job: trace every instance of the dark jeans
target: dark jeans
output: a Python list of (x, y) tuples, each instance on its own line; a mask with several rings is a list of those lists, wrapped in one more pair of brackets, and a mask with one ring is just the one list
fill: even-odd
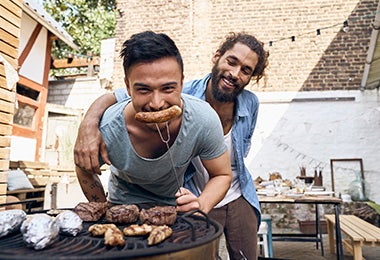
[(209, 214), (211, 218), (219, 222), (224, 228), (224, 233), (226, 240), (226, 244), (229, 254), (230, 260), (240, 260), (244, 259), (253, 260), (257, 259), (257, 232), (258, 222), (256, 213), (253, 207), (241, 196), (236, 200), (220, 208), (213, 209)]

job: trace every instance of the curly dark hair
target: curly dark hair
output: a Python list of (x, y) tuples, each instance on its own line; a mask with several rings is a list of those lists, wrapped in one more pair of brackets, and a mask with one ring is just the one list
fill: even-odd
[(247, 33), (243, 32), (238, 33), (230, 32), (226, 37), (225, 41), (220, 45), (219, 50), (221, 57), (227, 51), (233, 48), (236, 43), (241, 43), (247, 46), (258, 55), (258, 62), (253, 72), (252, 73), (251, 78), (254, 78), (256, 80), (257, 84), (261, 78), (265, 75), (265, 70), (268, 65), (269, 52), (264, 50), (264, 44), (253, 36)]

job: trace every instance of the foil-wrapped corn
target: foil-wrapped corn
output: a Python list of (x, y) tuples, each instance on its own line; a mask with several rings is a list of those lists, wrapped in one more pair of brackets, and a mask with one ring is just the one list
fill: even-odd
[(6, 236), (7, 235), (11, 233), (19, 231), (21, 225), (26, 218), (26, 214), (23, 210), (16, 209), (12, 210), (0, 211), (0, 237)]
[(23, 236), (23, 239), (27, 247), (32, 247), (36, 250), (43, 249), (49, 245), (55, 242), (58, 237), (59, 231), (59, 227), (54, 218), (51, 217), (45, 214), (36, 214), (34, 215), (29, 215), (26, 220), (22, 224), (20, 230)]
[(56, 220), (60, 230), (60, 233), (75, 236), (81, 231), (83, 227), (82, 224), (83, 222), (81, 218), (74, 212), (70, 210), (67, 210), (57, 215)]

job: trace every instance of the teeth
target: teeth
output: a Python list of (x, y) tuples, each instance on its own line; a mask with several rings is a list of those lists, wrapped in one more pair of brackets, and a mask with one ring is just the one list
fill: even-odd
[(227, 85), (231, 86), (235, 85), (233, 83), (226, 79), (223, 79), (223, 80)]

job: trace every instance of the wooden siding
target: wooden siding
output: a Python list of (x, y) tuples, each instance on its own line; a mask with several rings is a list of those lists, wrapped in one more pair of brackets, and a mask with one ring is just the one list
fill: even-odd
[[(1, 26), (0, 33), (0, 55), (2, 59), (0, 60), (0, 203), (3, 203), (7, 200), (5, 196), (7, 187), (7, 180), (10, 156), (10, 139), (11, 141), (15, 97), (15, 85), (10, 88), (7, 83), (7, 75), (5, 66), (9, 66), (4, 63), (8, 62), (15, 71), (18, 69), (18, 50), (22, 9), (21, 10), (22, 0), (0, 0), (0, 22)], [(6, 62), (1, 61), (3, 58)]]

